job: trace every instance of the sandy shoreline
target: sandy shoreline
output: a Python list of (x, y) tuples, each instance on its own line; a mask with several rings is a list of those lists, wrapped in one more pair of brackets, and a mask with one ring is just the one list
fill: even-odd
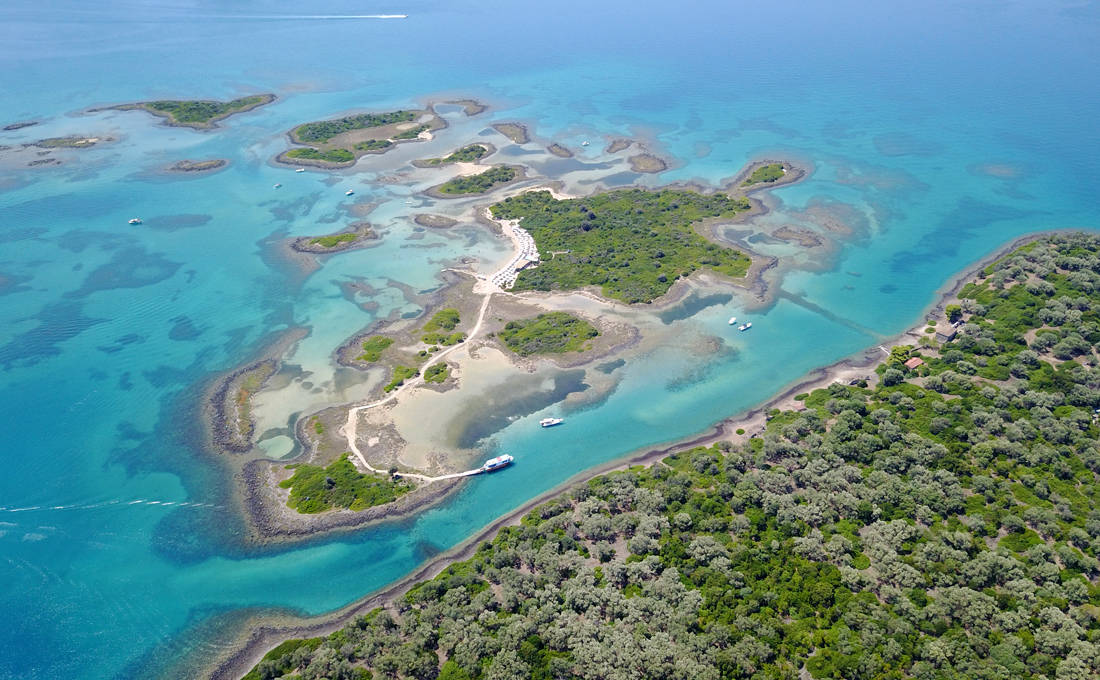
[[(336, 612), (298, 625), (259, 624), (250, 631), (233, 654), (208, 670), (208, 677), (219, 680), (240, 677), (256, 664), (267, 650), (285, 639), (326, 634), (376, 607), (392, 603), (415, 583), (435, 576), (450, 564), (471, 557), (480, 543), (496, 534), (503, 527), (515, 524), (533, 508), (599, 475), (637, 465), (652, 465), (675, 451), (710, 445), (721, 440), (737, 440), (736, 428), (746, 429), (745, 438), (763, 428), (765, 415), (769, 410), (792, 403), (793, 396), (826, 386), (838, 380), (846, 382), (853, 377), (874, 376), (874, 366), (887, 355), (876, 345), (813, 371), (754, 408), (717, 423), (707, 430), (691, 437), (637, 451), (582, 472), (503, 515), (457, 546), (428, 560), (407, 576)], [(1026, 244), (1053, 234), (1076, 231), (1071, 229), (1044, 231), (1017, 238), (1003, 245), (950, 278), (937, 292), (935, 301), (920, 314), (917, 324), (881, 345), (886, 348), (920, 337), (929, 314), (942, 314), (944, 307), (957, 297), (959, 291), (989, 265)]]

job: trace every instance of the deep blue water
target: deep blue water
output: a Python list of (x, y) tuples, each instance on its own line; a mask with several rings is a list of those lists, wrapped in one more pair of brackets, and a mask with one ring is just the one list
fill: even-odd
[[(1100, 226), (1095, 190), (1100, 184), (1099, 7), (1090, 3), (1026, 2), (766, 3), (713, 1), (653, 8), (635, 2), (553, 3), (401, 1), (311, 3), (307, 12), (322, 15), (406, 13), (406, 20), (275, 18), (304, 13), (303, 5), (269, 2), (9, 2), (0, 11), (0, 123), (36, 118), (42, 125), (0, 135), (0, 145), (64, 134), (112, 134), (121, 141), (86, 151), (59, 168), (0, 168), (0, 504), (0, 610), (10, 614), (0, 633), (0, 678), (146, 677), (192, 651), (219, 649), (211, 623), (244, 608), (286, 608), (314, 615), (339, 607), (409, 572), (423, 559), (464, 539), (498, 515), (585, 468), (651, 443), (682, 437), (760, 401), (808, 370), (861, 349), (914, 323), (946, 278), (1013, 237), (1040, 229)], [(856, 228), (836, 263), (785, 277), (786, 298), (757, 318), (752, 337), (732, 340), (735, 351), (698, 368), (674, 350), (653, 353), (607, 400), (536, 443), (523, 422), (496, 435), (490, 445), (527, 454), (509, 473), (474, 481), (453, 500), (419, 518), (293, 549), (256, 551), (241, 547), (219, 469), (202, 449), (196, 408), (209, 377), (243, 362), (289, 327), (310, 329), (294, 360), (317, 371), (344, 337), (405, 302), (386, 287), (390, 277), (420, 290), (436, 287), (439, 265), (462, 254), (493, 255), (501, 246), (474, 232), (459, 240), (433, 234), (411, 241), (399, 189), (355, 183), (358, 199), (376, 199), (394, 220), (381, 246), (332, 258), (306, 278), (274, 256), (267, 242), (285, 234), (318, 233), (351, 221), (343, 195), (316, 173), (298, 176), (268, 164), (291, 125), (348, 109), (405, 106), (442, 93), (479, 97), (493, 104), (492, 118), (526, 120), (539, 136), (572, 144), (609, 135), (642, 135), (678, 163), (656, 180), (721, 181), (755, 156), (783, 154), (814, 166), (809, 181), (777, 191), (773, 223), (813, 224), (824, 209)], [(231, 120), (216, 134), (166, 128), (140, 113), (79, 114), (89, 106), (162, 97), (224, 97), (262, 90), (280, 94), (277, 104)], [(226, 157), (230, 168), (202, 178), (164, 178), (154, 170), (182, 157)], [(721, 333), (726, 311), (709, 307), (681, 324)], [(339, 284), (359, 280), (378, 290), (373, 299), (348, 300)], [(147, 218), (145, 230), (125, 225), (135, 214)]]

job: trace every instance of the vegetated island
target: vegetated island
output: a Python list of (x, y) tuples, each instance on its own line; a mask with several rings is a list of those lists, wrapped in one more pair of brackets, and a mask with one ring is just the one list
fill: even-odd
[(526, 177), (524, 170), (521, 166), (509, 165), (498, 165), (476, 174), (458, 176), (444, 183), (428, 189), (425, 193), (436, 198), (454, 198), (485, 194), (491, 191), (521, 180)]
[(189, 173), (196, 173), (211, 172), (226, 167), (230, 161), (223, 159), (213, 159), (198, 161), (188, 160), (187, 159), (178, 161), (166, 169), (170, 172)]
[(299, 252), (317, 254), (326, 254), (339, 252), (362, 246), (379, 238), (368, 222), (359, 222), (351, 225), (347, 230), (327, 235), (298, 237), (291, 242), (290, 247)]
[(623, 189), (581, 198), (557, 200), (547, 191), (529, 191), (490, 206), (492, 217), (502, 220), (520, 220), (521, 227), (531, 234), (542, 257), (537, 267), (520, 271), (512, 290), (574, 290), (596, 285), (606, 297), (629, 303), (648, 303), (665, 294), (675, 281), (704, 267), (732, 279), (745, 278), (752, 260), (742, 252), (712, 243), (696, 232), (693, 225), (708, 220), (733, 217), (751, 208), (748, 198), (671, 189), (659, 190)]
[(477, 143), (462, 147), (445, 157), (415, 160), (411, 163), (416, 167), (423, 168), (438, 167), (458, 163), (473, 163), (493, 153), (496, 149), (492, 145), (484, 143)]
[(205, 130), (216, 128), (217, 123), (239, 113), (247, 112), (268, 104), (276, 100), (276, 94), (260, 94), (238, 98), (226, 102), (214, 100), (160, 100), (119, 105), (100, 109), (92, 109), (92, 111), (111, 110), (141, 110), (164, 119), (165, 125)]
[(558, 354), (572, 352), (583, 352), (588, 346), (590, 340), (600, 335), (599, 331), (590, 323), (569, 313), (560, 311), (543, 313), (531, 318), (509, 321), (497, 335), (508, 349), (523, 357), (541, 354)]
[(363, 155), (384, 153), (400, 142), (416, 140), (446, 126), (445, 121), (430, 110), (399, 110), (390, 112), (357, 114), (336, 119), (317, 121), (301, 124), (290, 131), (289, 136), (292, 142), (301, 146), (284, 151), (275, 158), (277, 162), (295, 165), (310, 165), (326, 168), (350, 167)]
[(786, 161), (768, 160), (759, 160), (751, 163), (729, 182), (730, 185), (748, 193), (765, 188), (773, 188), (795, 182), (805, 176), (805, 170)]
[(648, 465), (597, 476), (530, 510), (463, 552), (463, 559), (372, 599), (348, 625), (322, 637), (284, 642), (265, 655), (245, 678), (303, 677), (620, 678), (1089, 678), (1100, 672), (1096, 650), (1100, 532), (1100, 435), (1093, 410), (1099, 405), (1100, 242), (1095, 235), (1047, 237), (996, 262), (960, 294), (957, 337), (895, 352), (875, 371), (882, 378), (870, 387), (836, 384), (799, 396), (800, 410), (772, 412), (764, 433), (677, 452)]

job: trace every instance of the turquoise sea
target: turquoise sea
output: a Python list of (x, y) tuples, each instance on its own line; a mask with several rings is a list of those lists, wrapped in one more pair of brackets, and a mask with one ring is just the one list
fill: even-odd
[[(110, 135), (119, 141), (72, 154), (65, 165), (29, 168), (0, 164), (0, 586), (0, 678), (150, 678), (177, 664), (216, 654), (240, 612), (273, 609), (316, 615), (342, 606), (410, 572), (425, 559), (462, 541), (492, 519), (584, 469), (647, 445), (687, 436), (765, 399), (807, 371), (869, 346), (915, 323), (948, 277), (1016, 236), (1043, 229), (1100, 226), (1100, 50), (1100, 4), (1082, 1), (762, 3), (724, 0), (660, 6), (621, 0), (543, 4), (480, 0), (101, 2), (7, 0), (0, 10), (0, 124), (38, 119), (38, 126), (0, 133), (0, 146), (67, 134)], [(300, 410), (320, 409), (333, 389), (353, 396), (357, 378), (333, 369), (328, 355), (349, 335), (391, 310), (409, 311), (393, 281), (424, 291), (439, 286), (438, 270), (462, 257), (499, 258), (504, 247), (479, 228), (425, 234), (405, 218), (406, 189), (354, 173), (295, 173), (269, 164), (292, 124), (352, 109), (383, 110), (449, 96), (474, 96), (494, 106), (484, 119), (463, 123), (474, 135), (494, 120), (524, 120), (538, 137), (571, 145), (623, 135), (641, 137), (676, 164), (648, 183), (695, 179), (715, 184), (754, 158), (782, 155), (813, 167), (808, 181), (775, 191), (769, 223), (820, 226), (824, 214), (854, 229), (835, 260), (784, 276), (780, 301), (755, 315), (752, 337), (730, 339), (733, 350), (697, 366), (671, 346), (625, 368), (617, 390), (546, 437), (536, 437), (529, 416), (484, 439), (484, 449), (514, 451), (521, 462), (506, 473), (473, 480), (452, 500), (418, 517), (292, 548), (250, 549), (240, 540), (240, 521), (226, 506), (228, 484), (204, 447), (198, 416), (202, 391), (214, 375), (240, 364), (292, 327), (310, 332), (290, 360), (332, 388)], [(164, 127), (140, 112), (83, 114), (91, 106), (158, 98), (225, 97), (275, 91), (280, 101), (206, 133)], [(380, 203), (370, 219), (385, 226), (382, 245), (329, 258), (317, 271), (305, 273), (280, 257), (274, 244), (289, 235), (327, 233), (354, 220), (342, 188), (354, 185), (357, 201)], [(228, 169), (205, 177), (165, 176), (156, 169), (184, 158), (230, 158)], [(678, 324), (725, 334), (725, 309), (710, 307)], [(333, 18), (406, 13), (407, 19)], [(145, 229), (126, 225), (133, 216), (146, 218)]]

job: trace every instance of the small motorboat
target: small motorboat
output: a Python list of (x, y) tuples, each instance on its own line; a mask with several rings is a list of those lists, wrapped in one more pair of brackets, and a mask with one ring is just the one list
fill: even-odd
[(748, 323), (741, 325), (738, 330), (743, 332), (751, 328), (753, 323), (749, 322)]
[(588, 146), (589, 144), (590, 143), (586, 140), (584, 141), (582, 141), (581, 146)]
[(560, 418), (545, 418), (540, 421), (540, 426), (544, 428), (551, 427), (562, 424), (564, 420)]
[(347, 196), (352, 196), (354, 193), (355, 192), (351, 189), (350, 189), (345, 192), (346, 197)]
[(733, 316), (732, 318), (731, 316), (728, 322), (728, 325), (734, 325), (737, 319), (736, 316)]
[(297, 173), (300, 173), (305, 172), (305, 168), (298, 168), (294, 171)]
[(133, 225), (139, 225), (143, 223), (142, 219), (138, 218), (130, 218), (132, 219), (128, 220), (128, 224)]
[(277, 189), (281, 187), (282, 185), (281, 183), (277, 183), (275, 184), (274, 184), (273, 188)]

